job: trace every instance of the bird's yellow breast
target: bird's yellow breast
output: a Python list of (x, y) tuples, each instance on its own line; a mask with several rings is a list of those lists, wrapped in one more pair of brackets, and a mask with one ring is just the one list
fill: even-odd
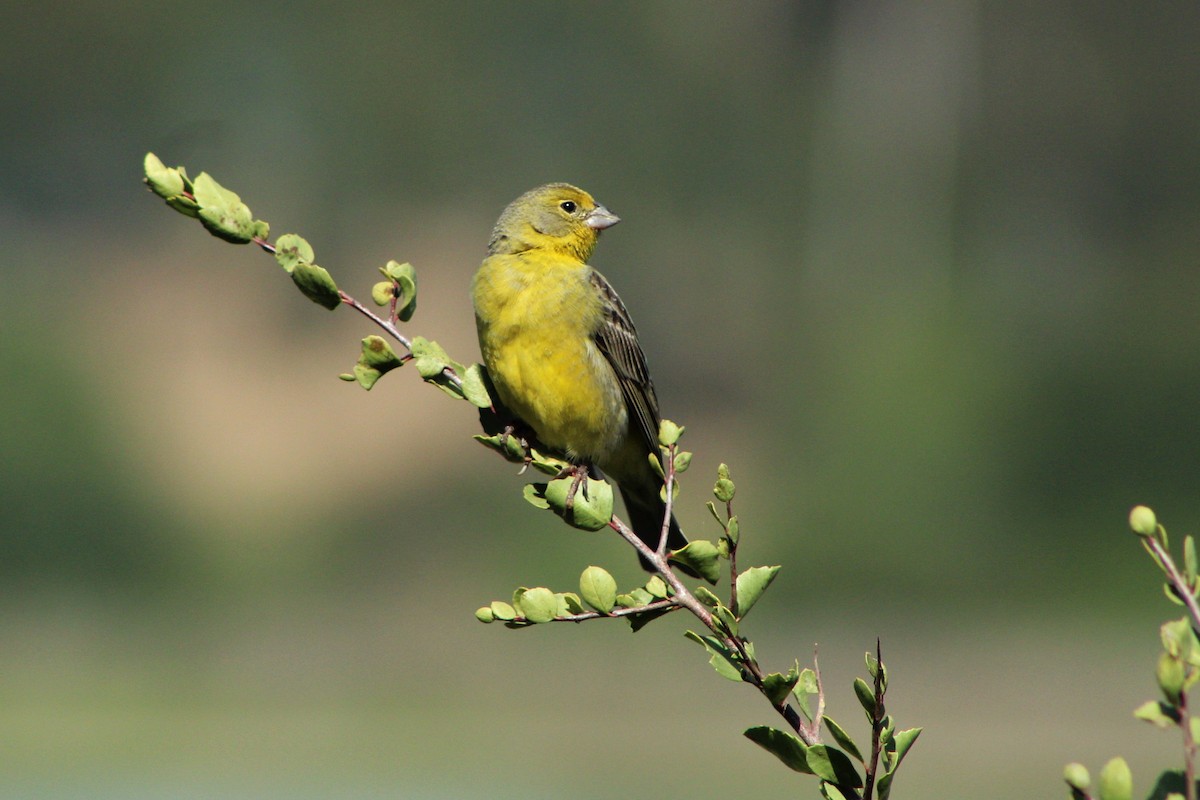
[(503, 402), (535, 431), (541, 442), (579, 460), (603, 462), (615, 450), (627, 430), (628, 416), (617, 377), (592, 338), (603, 321), (603, 304), (590, 279), (590, 267), (577, 260), (552, 253), (532, 251), (493, 256), (486, 259), (475, 277), (472, 289), (483, 359)]

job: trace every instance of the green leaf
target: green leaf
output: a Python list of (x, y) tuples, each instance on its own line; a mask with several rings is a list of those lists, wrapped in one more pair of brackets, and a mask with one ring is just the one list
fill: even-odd
[(1161, 691), (1169, 704), (1177, 707), (1180, 703), (1185, 681), (1187, 676), (1184, 663), (1178, 658), (1164, 651), (1159, 657), (1156, 669), (1156, 677)]
[(660, 423), (658, 434), (658, 439), (660, 444), (666, 447), (676, 444), (686, 428), (679, 426), (669, 420), (664, 419)]
[(490, 605), (490, 610), (496, 619), (505, 620), (512, 620), (518, 615), (514, 607), (508, 603), (501, 601), (493, 601)]
[(797, 684), (796, 691), (808, 694), (815, 694), (819, 692), (819, 685), (816, 674), (814, 670), (807, 667), (800, 671), (800, 678)]
[(559, 593), (565, 604), (567, 612), (571, 614), (580, 614), (585, 613), (587, 609), (583, 605), (581, 598), (576, 594), (571, 592)]
[(201, 172), (193, 182), (195, 200), (205, 208), (218, 209), (229, 209), (240, 203), (240, 197), (234, 192), (223, 187), (205, 172)]
[(183, 196), (176, 196), (166, 200), (167, 205), (179, 212), (187, 216), (198, 219), (199, 218), (200, 206), (195, 201)]
[(381, 337), (374, 335), (370, 335), (362, 340), (360, 357), (353, 370), (353, 378), (366, 390), (370, 390), (383, 374), (403, 365), (403, 361), (395, 353), (387, 341)]
[(630, 595), (637, 606), (647, 605), (653, 602), (656, 599), (642, 587), (638, 587), (631, 590)]
[(807, 748), (800, 739), (791, 733), (766, 726), (756, 726), (743, 731), (746, 737), (778, 758), (784, 765), (797, 772), (808, 774), (814, 774), (807, 761)]
[(732, 681), (740, 682), (744, 680), (737, 662), (737, 656), (719, 640), (711, 636), (697, 634), (692, 631), (686, 631), (684, 636), (702, 645), (711, 654), (710, 663), (718, 674)]
[(888, 678), (886, 665), (877, 659), (876, 655), (868, 651), (865, 654), (865, 660), (869, 675), (874, 679), (879, 679), (881, 692), (886, 692)]
[(589, 566), (583, 572), (580, 579), (580, 594), (584, 602), (601, 613), (606, 614), (610, 613), (616, 604), (617, 586), (615, 579), (609, 572), (598, 566)]
[(1109, 761), (1102, 769), (1098, 778), (1099, 800), (1132, 800), (1132, 776), (1129, 768), (1124, 759), (1118, 757)]
[(402, 321), (409, 321), (416, 309), (416, 279), (415, 268), (409, 263), (399, 263), (391, 259), (380, 271), (388, 278), (395, 283), (396, 309), (397, 317)]
[(799, 679), (799, 674), (795, 666), (786, 675), (779, 673), (769, 673), (763, 677), (763, 690), (770, 702), (775, 706), (780, 706), (786, 701)]
[(675, 471), (679, 473), (685, 472), (690, 465), (693, 455), (691, 452), (685, 451), (681, 451), (676, 454), (673, 462)]
[(894, 763), (889, 771), (894, 773), (900, 763), (916, 741), (924, 728), (917, 728), (907, 729), (896, 732), (893, 737), (895, 746)]
[(1185, 578), (1187, 585), (1191, 588), (1195, 588), (1197, 577), (1197, 556), (1195, 542), (1193, 537), (1189, 535), (1184, 538), (1184, 552)]
[(254, 233), (253, 220), (245, 206), (235, 207), (231, 210), (207, 208), (202, 206), (197, 213), (203, 227), (213, 235), (227, 242), (237, 244), (245, 244), (252, 241)]
[(446, 374), (447, 368), (460, 376), (465, 370), (465, 366), (451, 359), (443, 348), (435, 342), (417, 336), (412, 339), (411, 350), (418, 372), (425, 381), (436, 386), (452, 397), (461, 399), (464, 395), (458, 384)]
[(733, 499), (735, 492), (735, 487), (730, 478), (729, 467), (723, 463), (718, 466), (718, 479), (715, 484), (713, 491), (718, 501), (724, 503), (728, 503)]
[(739, 540), (739, 523), (737, 515), (734, 515), (729, 518), (726, 528), (726, 534), (729, 540), (736, 546)]
[(823, 721), (835, 741), (841, 747), (848, 753), (860, 762), (864, 762), (864, 758), (856, 745), (848, 733), (837, 723), (828, 716), (824, 716)]
[(1174, 604), (1182, 607), (1184, 604), (1183, 600), (1179, 597), (1171, 583), (1163, 583), (1162, 586), (1163, 591), (1168, 600)]
[[(573, 606), (582, 610), (578, 596), (571, 593), (556, 592), (554, 595), (556, 602), (555, 618), (565, 617), (575, 612), (571, 610)], [(571, 597), (575, 597), (573, 603)]]
[(1160, 634), (1164, 650), (1173, 656), (1189, 663), (1194, 663), (1194, 659), (1200, 651), (1200, 645), (1191, 626), (1189, 618), (1185, 616), (1183, 618), (1165, 623), (1160, 627)]
[(156, 194), (165, 200), (169, 200), (182, 194), (185, 190), (184, 178), (177, 169), (167, 168), (154, 153), (147, 153), (144, 160), (145, 184)]
[(546, 484), (529, 483), (523, 487), (523, 495), (527, 502), (540, 509), (549, 509), (550, 505), (545, 496)]
[(1161, 729), (1165, 729), (1178, 724), (1181, 718), (1178, 710), (1171, 705), (1158, 701), (1148, 701), (1133, 711), (1134, 717), (1148, 722)]
[(672, 552), (669, 559), (689, 569), (710, 583), (716, 584), (720, 577), (719, 553), (714, 543), (704, 540), (694, 540), (683, 548)]
[(737, 609), (740, 618), (744, 618), (774, 579), (781, 568), (780, 566), (770, 566), (766, 567), (752, 567), (738, 574), (736, 585)]
[[(819, 785), (820, 791), (825, 800), (848, 800), (850, 799), (844, 794), (834, 785), (823, 780)], [(882, 800), (882, 788), (880, 796)]]
[(605, 481), (589, 478), (581, 482), (574, 494), (571, 510), (567, 508), (567, 500), (575, 479), (568, 477), (554, 480), (545, 485), (544, 496), (550, 508), (572, 526), (582, 530), (595, 531), (607, 527), (612, 518), (614, 500), (612, 487)]
[(881, 741), (888, 742), (893, 735), (895, 728), (895, 719), (889, 714), (885, 714), (882, 719), (881, 724)]
[(693, 592), (694, 596), (702, 603), (710, 608), (714, 608), (721, 604), (721, 600), (712, 592), (704, 586), (697, 586)]
[(283, 234), (275, 241), (275, 259), (284, 270), (290, 274), (299, 262), (311, 263), (314, 259), (314, 251), (310, 244), (303, 238), (295, 234)]
[(737, 636), (738, 632), (738, 624), (737, 619), (729, 608), (722, 604), (718, 604), (713, 610), (713, 615), (714, 619), (724, 630), (729, 636)]
[(490, 607), (485, 606), (476, 610), (475, 615), (478, 620), (486, 624), (494, 621), (495, 617)]
[(873, 721), (876, 713), (876, 705), (874, 691), (862, 678), (855, 678), (853, 686), (856, 696), (866, 712), (869, 720)]
[[(487, 384), (484, 375), (484, 368), (479, 364), (470, 364), (461, 375), (463, 393), (466, 399), (476, 407), (485, 409), (492, 407), (492, 401), (487, 388)], [(516, 439), (510, 435), (510, 439)]]
[(221, 186), (208, 174), (202, 172), (193, 183), (195, 201), (200, 206), (199, 218), (203, 226), (215, 236), (229, 242), (243, 244), (251, 241), (255, 230), (253, 216), (248, 207), (242, 202), (237, 194)]
[(645, 585), (645, 590), (656, 599), (666, 599), (669, 595), (668, 587), (664, 581), (659, 576), (655, 575), (650, 578)]
[[(477, 434), (472, 437), (482, 444), (498, 452), (508, 460), (515, 463), (524, 463), (527, 451), (520, 438), (515, 435), (504, 436), (500, 434), (489, 436)], [(549, 505), (542, 505), (543, 509)]]
[(862, 778), (847, 755), (838, 749), (821, 744), (817, 744), (807, 748), (806, 755), (807, 764), (815, 775), (838, 786), (858, 788), (863, 785)]
[(724, 530), (725, 527), (725, 523), (722, 519), (716, 508), (715, 503), (711, 501), (706, 501), (706, 506), (715, 520), (721, 525)]
[(338, 288), (327, 270), (317, 265), (303, 262), (297, 264), (291, 273), (291, 278), (299, 290), (310, 300), (330, 310), (336, 310), (342, 303)]
[(809, 698), (819, 692), (816, 674), (811, 668), (806, 668), (800, 671), (798, 682), (792, 692), (804, 717), (811, 721), (814, 716), (809, 704)]
[(546, 474), (556, 476), (562, 473), (573, 465), (562, 459), (542, 453), (535, 448), (530, 447), (529, 452), (530, 462), (534, 468)]
[(543, 587), (529, 588), (522, 594), (519, 601), (519, 607), (524, 617), (532, 623), (545, 623), (554, 619), (558, 610), (558, 601), (555, 595), (550, 589)]
[(461, 369), (463, 366), (452, 360), (444, 349), (437, 343), (419, 336), (412, 339), (412, 351), (417, 369), (421, 376), (426, 379), (434, 377), (448, 367)]
[[(665, 476), (661, 462), (657, 454), (651, 452), (648, 456), (648, 462), (656, 475), (660, 479), (666, 478)], [(665, 492), (665, 486), (660, 491), (660, 497), (663, 496), (663, 492)]]

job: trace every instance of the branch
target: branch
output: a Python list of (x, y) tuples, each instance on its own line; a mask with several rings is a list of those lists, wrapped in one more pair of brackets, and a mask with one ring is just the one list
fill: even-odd
[(1151, 552), (1162, 568), (1179, 599), (1188, 611), (1192, 621), (1192, 627), (1200, 636), (1200, 606), (1191, 588), (1157, 537), (1149, 536), (1143, 536), (1142, 541), (1145, 547)]

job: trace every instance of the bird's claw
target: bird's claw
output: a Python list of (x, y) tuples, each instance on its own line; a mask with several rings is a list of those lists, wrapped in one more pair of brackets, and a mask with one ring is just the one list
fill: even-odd
[[(532, 452), (528, 441), (525, 437), (517, 435), (517, 440), (523, 453), (523, 460), (518, 475), (523, 475), (532, 463)], [(501, 433), (499, 437), (499, 443), (503, 451), (507, 451), (507, 441), (510, 436), (516, 435), (516, 428), (512, 425), (507, 425)]]
[(565, 508), (567, 512), (573, 512), (573, 507), (574, 499), (582, 483), (588, 476), (588, 465), (572, 465), (562, 469), (555, 479), (559, 479), (572, 476), (572, 483), (568, 490), (565, 502)]

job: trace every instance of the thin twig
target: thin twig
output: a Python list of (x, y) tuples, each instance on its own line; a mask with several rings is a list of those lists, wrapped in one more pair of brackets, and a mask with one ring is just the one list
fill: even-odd
[(614, 516), (608, 525), (636, 548), (641, 555), (654, 566), (655, 570), (673, 590), (674, 594), (670, 600), (690, 611), (709, 629), (717, 632), (713, 618), (707, 607), (696, 598), (679, 579), (670, 568), (665, 557), (652, 550), (638, 538), (631, 528), (618, 518)]
[(881, 747), (881, 734), (885, 715), (883, 677), (884, 674), (880, 641), (877, 637), (876, 671), (874, 682), (874, 694), (875, 706), (872, 723), (872, 751), (869, 765), (866, 772), (864, 789), (861, 797), (869, 799), (872, 795)]
[[(670, 602), (687, 609), (728, 648), (737, 652), (744, 666), (743, 672), (748, 682), (762, 692), (764, 688), (764, 674), (757, 662), (749, 653), (742, 638), (728, 634), (705, 605), (687, 588), (671, 568), (665, 556), (652, 550), (622, 521), (614, 516), (608, 525), (643, 556), (653, 567), (655, 572), (669, 585), (673, 593)], [(803, 722), (798, 712), (788, 703), (771, 704), (807, 745), (817, 744), (820, 740)]]
[[(581, 623), (593, 619), (618, 618), (635, 615), (640, 613), (661, 611), (670, 612), (683, 608), (668, 598), (639, 606), (615, 608), (606, 614), (596, 611), (592, 611), (569, 615), (555, 617), (550, 622), (568, 622)], [(517, 617), (516, 621), (523, 621), (525, 617)]]
[[(1200, 636), (1200, 606), (1193, 591), (1156, 535), (1142, 538), (1143, 545), (1147, 548), (1163, 570), (1181, 603), (1187, 608), (1193, 631)], [(1197, 745), (1192, 735), (1187, 692), (1180, 692), (1180, 700), (1178, 706), (1180, 717), (1179, 724), (1184, 740), (1185, 772), (1185, 788), (1187, 800), (1196, 800), (1195, 775), (1195, 759), (1197, 751)]]
[(726, 518), (724, 525), (729, 549), (730, 571), (730, 608), (736, 618), (740, 618), (740, 611), (737, 599), (737, 586), (738, 574), (736, 557), (737, 543), (729, 534), (729, 527), (732, 516), (732, 498), (726, 502)]
[(1195, 596), (1168, 553), (1164, 549), (1156, 537), (1143, 537), (1142, 542), (1152, 553), (1166, 573), (1180, 600), (1187, 609), (1192, 620), (1192, 627), (1200, 634), (1200, 607)]
[(825, 696), (823, 683), (819, 666), (818, 654), (814, 644), (813, 663), (814, 678), (817, 686), (817, 709), (809, 727), (810, 735), (814, 741), (819, 740), (819, 732), (821, 723), (824, 715), (825, 703)]
[(1195, 768), (1194, 764), (1197, 748), (1192, 735), (1187, 693), (1185, 691), (1180, 694), (1179, 710), (1181, 719), (1179, 723), (1184, 739), (1185, 771), (1185, 788), (1187, 800), (1196, 800), (1195, 775)]
[(667, 448), (667, 456), (668, 462), (664, 465), (665, 507), (663, 522), (660, 531), (659, 541), (656, 549), (657, 555), (661, 558), (665, 556), (673, 510), (673, 499), (675, 475), (675, 457), (677, 445), (673, 444)]
[(407, 349), (411, 350), (411, 341), (401, 333), (395, 325), (381, 318), (357, 300), (343, 291), (339, 291), (339, 295), (343, 303), (358, 311), (399, 342)]
[[(350, 306), (368, 318), (407, 349), (411, 350), (411, 341), (401, 333), (397, 326), (398, 318), (396, 314), (396, 301), (394, 296), (391, 306), (390, 320), (385, 320), (377, 315), (368, 308), (344, 291), (339, 290), (338, 294), (341, 299), (342, 303)], [(252, 242), (266, 252), (273, 255), (277, 254), (277, 248), (266, 240), (259, 237), (253, 237)], [(449, 375), (456, 383), (460, 383), (457, 376), (450, 370)], [(184, 196), (194, 199), (185, 192)]]

